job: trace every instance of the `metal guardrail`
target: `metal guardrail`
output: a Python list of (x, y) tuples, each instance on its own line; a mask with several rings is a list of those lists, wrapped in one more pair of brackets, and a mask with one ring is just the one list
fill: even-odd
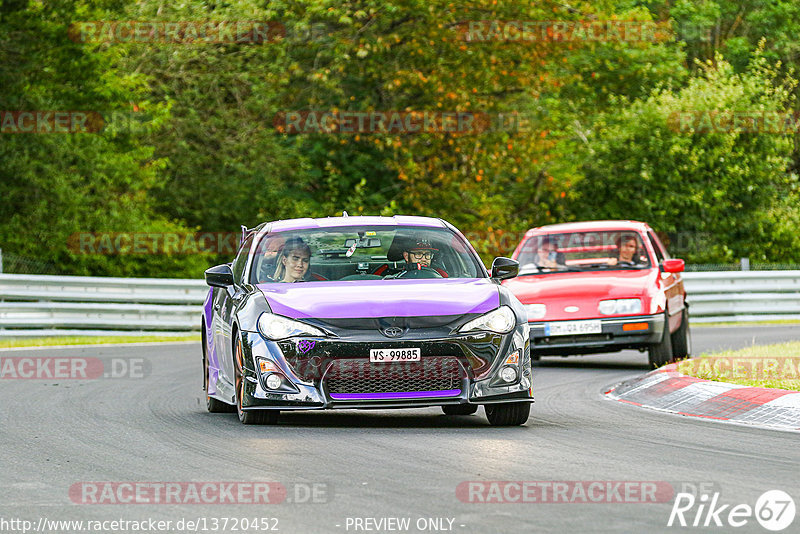
[(800, 321), (800, 270), (786, 271), (690, 272), (683, 274), (692, 321), (696, 323), (721, 322), (754, 322), (768, 320), (793, 320)]
[(188, 333), (200, 330), (200, 311), (209, 287), (202, 280), (92, 277), (0, 274), (0, 336), (71, 335), (158, 333), (165, 334)]
[[(146, 333), (188, 333), (199, 330), (201, 306), (209, 289), (202, 280), (173, 279), (120, 278), (0, 274), (0, 336), (125, 334)], [(800, 270), (790, 271), (693, 272), (683, 273), (693, 323), (714, 322), (744, 322), (770, 320), (800, 320)]]

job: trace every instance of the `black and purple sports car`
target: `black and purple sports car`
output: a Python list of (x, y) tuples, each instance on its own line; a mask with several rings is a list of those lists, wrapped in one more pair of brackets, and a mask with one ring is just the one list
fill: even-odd
[(482, 404), (492, 425), (519, 425), (526, 422), (533, 398), (527, 313), (515, 296), (498, 282), (517, 275), (518, 263), (507, 258), (495, 258), (490, 275), (473, 248), (458, 230), (441, 219), (405, 216), (385, 217), (343, 217), (276, 221), (243, 231), (242, 242), (233, 263), (209, 268), (204, 275), (211, 289), (204, 305), (202, 321), (204, 381), (209, 412), (236, 412), (244, 424), (275, 424), (281, 410), (441, 407), (447, 415), (470, 415)]

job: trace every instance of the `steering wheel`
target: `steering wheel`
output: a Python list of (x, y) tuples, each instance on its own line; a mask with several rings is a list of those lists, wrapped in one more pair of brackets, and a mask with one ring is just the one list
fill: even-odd
[(420, 265), (418, 269), (408, 269), (401, 272), (395, 277), (398, 279), (420, 279), (443, 278), (441, 274), (432, 268)]

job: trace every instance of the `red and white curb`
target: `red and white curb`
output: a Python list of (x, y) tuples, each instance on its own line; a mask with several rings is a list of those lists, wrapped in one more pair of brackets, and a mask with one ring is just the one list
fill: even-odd
[(681, 415), (784, 430), (800, 431), (800, 392), (778, 389), (758, 388), (718, 382), (687, 376), (677, 372), (677, 364), (671, 364), (639, 377), (626, 381), (605, 392), (610, 399), (634, 405)]

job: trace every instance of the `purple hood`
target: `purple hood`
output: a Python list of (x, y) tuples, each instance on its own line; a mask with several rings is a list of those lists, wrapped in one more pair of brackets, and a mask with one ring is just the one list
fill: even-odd
[(448, 315), (458, 315), (470, 313), (485, 313), (500, 306), (498, 286), (488, 279), (424, 279), (420, 280), (385, 280), (313, 282), (289, 284), (279, 283), (259, 284), (258, 288), (262, 291), (274, 313), (293, 318), (323, 318), (402, 317)]

